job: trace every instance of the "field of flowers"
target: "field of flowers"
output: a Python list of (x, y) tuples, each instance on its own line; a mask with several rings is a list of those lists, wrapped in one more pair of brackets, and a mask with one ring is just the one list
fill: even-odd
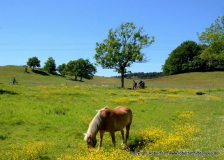
[[(112, 87), (94, 87), (72, 86), (46, 86), (24, 85), (14, 85), (0, 84), (0, 159), (94, 159), (173, 159), (221, 159), (224, 155), (224, 138), (223, 134), (224, 108), (223, 104), (224, 96), (222, 89), (212, 90), (200, 90), (204, 95), (196, 95), (199, 90), (187, 89), (150, 89), (138, 90), (124, 89)], [(117, 148), (114, 149), (109, 133), (105, 134), (101, 151), (95, 149), (87, 150), (86, 144), (83, 139), (89, 124), (96, 113), (96, 111), (106, 106), (113, 108), (120, 106), (127, 106), (133, 111), (133, 121), (130, 132), (130, 137), (128, 141), (128, 146), (124, 149), (121, 145), (121, 137), (120, 132), (116, 133)]]

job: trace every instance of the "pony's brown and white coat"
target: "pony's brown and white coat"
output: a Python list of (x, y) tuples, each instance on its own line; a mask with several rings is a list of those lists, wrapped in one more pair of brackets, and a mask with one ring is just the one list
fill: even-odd
[[(114, 132), (119, 131), (121, 131), (122, 137), (122, 144), (124, 144), (126, 143), (129, 136), (129, 132), (130, 126), (132, 122), (132, 113), (130, 109), (127, 107), (119, 106), (114, 109), (110, 109), (107, 107), (103, 108), (97, 112), (97, 113), (89, 125), (89, 127), (86, 134), (84, 139), (87, 143), (87, 146), (90, 147), (90, 146), (95, 147), (96, 143), (97, 143), (96, 136), (96, 135), (99, 130), (100, 134), (99, 147), (100, 148), (102, 144), (103, 134), (105, 132), (110, 132), (112, 138), (113, 144), (114, 142), (114, 147), (116, 147), (115, 141), (115, 137)], [(124, 133), (123, 128), (126, 127), (126, 139), (124, 142)]]

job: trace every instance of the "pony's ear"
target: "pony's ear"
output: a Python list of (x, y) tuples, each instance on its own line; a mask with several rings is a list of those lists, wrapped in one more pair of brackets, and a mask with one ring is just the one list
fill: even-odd
[(105, 107), (99, 110), (96, 110), (96, 112), (106, 109), (110, 108), (107, 106), (105, 106)]

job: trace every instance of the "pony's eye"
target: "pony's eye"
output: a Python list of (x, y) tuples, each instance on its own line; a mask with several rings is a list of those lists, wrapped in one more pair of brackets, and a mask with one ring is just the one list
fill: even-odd
[(88, 144), (90, 145), (91, 144), (91, 140), (87, 141)]

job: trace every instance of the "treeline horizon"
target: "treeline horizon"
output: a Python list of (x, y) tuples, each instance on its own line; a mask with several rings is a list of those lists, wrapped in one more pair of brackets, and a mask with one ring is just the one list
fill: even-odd
[[(125, 74), (125, 78), (130, 79), (150, 79), (157, 78), (165, 76), (167, 75), (165, 75), (161, 72), (146, 72), (148, 73), (141, 72), (137, 72), (135, 73), (127, 73)], [(119, 78), (122, 76), (113, 76), (111, 77)]]

